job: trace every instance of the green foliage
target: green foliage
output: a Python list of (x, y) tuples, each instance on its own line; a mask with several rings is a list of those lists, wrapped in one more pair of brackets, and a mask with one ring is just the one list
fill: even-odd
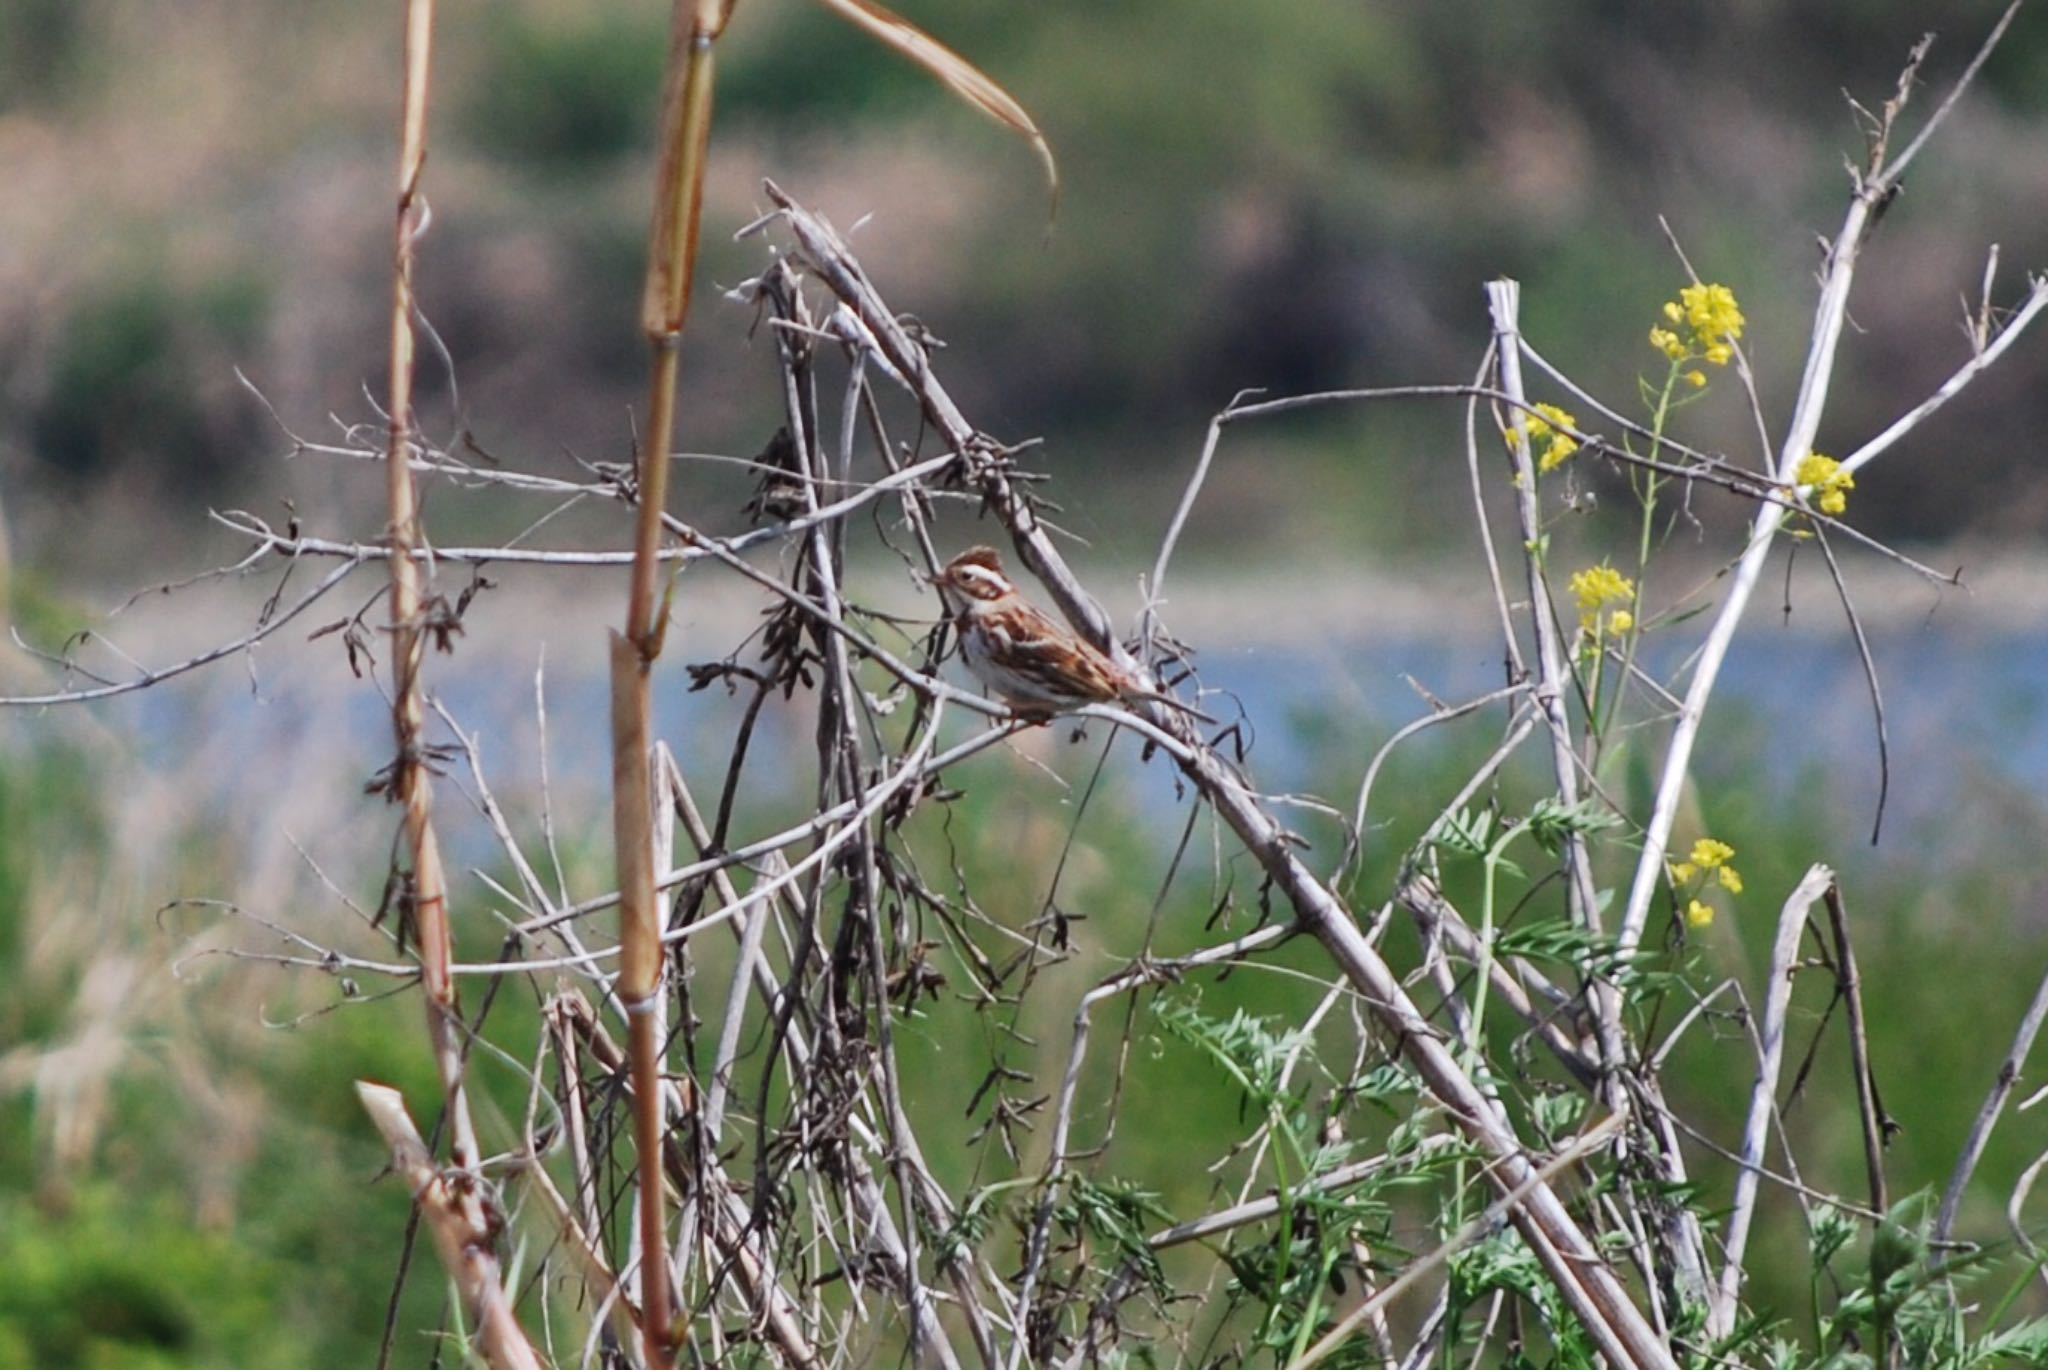
[(1158, 1196), (1129, 1181), (1113, 1179), (1099, 1183), (1077, 1172), (1070, 1176), (1061, 1200), (1054, 1208), (1054, 1219), (1073, 1241), (1088, 1240), (1115, 1266), (1130, 1265), (1158, 1298), (1169, 1297), (1173, 1290), (1148, 1239), (1150, 1231), (1170, 1220), (1171, 1215), (1158, 1203)]
[(2035, 1260), (2016, 1272), (2014, 1288), (1992, 1309), (1988, 1327), (1973, 1331), (1958, 1298), (1959, 1288), (1976, 1282), (2000, 1257), (1996, 1249), (1938, 1250), (1928, 1240), (1936, 1205), (1932, 1193), (1923, 1191), (1898, 1202), (1876, 1226), (1857, 1259), (1848, 1260), (1855, 1226), (1836, 1210), (1827, 1210), (1816, 1223), (1812, 1251), (1816, 1333), (1823, 1356), (1815, 1364), (1825, 1370), (1845, 1370), (1882, 1363), (1885, 1354), (1894, 1351), (1903, 1365), (1928, 1370), (1975, 1370), (2003, 1362), (2038, 1365), (2048, 1353), (2048, 1319), (2022, 1318), (2008, 1322), (2017, 1297), (2034, 1278)]
[(1239, 1010), (1221, 1021), (1205, 1014), (1193, 998), (1167, 998), (1156, 1005), (1155, 1020), (1162, 1030), (1192, 1045), (1222, 1071), (1244, 1095), (1247, 1105), (1262, 1111), (1287, 1104), (1300, 1104), (1299, 1094), (1283, 1090), (1280, 1080), (1290, 1058), (1306, 1051), (1311, 1040), (1300, 1031), (1277, 1030), (1264, 1021)]
[[(208, 1020), (205, 992), (193, 998), (214, 1051), (204, 1068), (262, 1099), (262, 1139), (239, 1172), (226, 1225), (196, 1223), (187, 1193), (206, 1124), (172, 1089), (140, 1068), (120, 1081), (110, 1137), (150, 1139), (146, 1147), (109, 1147), (63, 1207), (38, 1198), (30, 1110), (10, 1108), (1, 1151), (0, 1265), (27, 1272), (0, 1301), (0, 1364), (292, 1367), (369, 1362), (406, 1209), (398, 1186), (370, 1183), (381, 1162), (347, 1088), (353, 1076), (383, 1077), (422, 1101), (435, 1094), (412, 997), (344, 1010), (247, 1046), (247, 1022)], [(1467, 1218), (1489, 1199), (1467, 1150), (1419, 1145), (1441, 1133), (1406, 1066), (1371, 1053), (1357, 1069), (1328, 1037), (1299, 1030), (1320, 986), (1250, 971), (1160, 992), (1139, 1017), (1156, 1049), (1136, 1051), (1114, 1142), (1097, 1162), (1069, 1168), (1053, 1198), (1053, 1259), (1085, 1295), (1122, 1271), (1157, 1302), (1161, 1317), (1217, 1325), (1259, 1362), (1283, 1362), (1333, 1325), (1365, 1282), (1456, 1230), (1443, 1196), (1463, 1193)], [(1874, 1242), (1854, 1215), (1817, 1206), (1811, 1270), (1781, 1278), (1765, 1241), (1748, 1295), (1756, 1314), (1728, 1345), (1728, 1356), (1805, 1370), (1848, 1370), (1886, 1327), (1913, 1369), (2031, 1363), (2048, 1335), (2024, 1301), (1961, 1322), (1942, 1300), (1946, 1280), (1997, 1274), (2023, 1292), (2031, 1269), (1999, 1252), (1976, 1266), (1926, 1245), (1923, 1212), (1908, 1203)], [(1453, 1348), (1472, 1338), (1495, 1291), (1526, 1298), (1534, 1315), (1508, 1364), (1559, 1369), (1589, 1364), (1583, 1338), (1512, 1231), (1500, 1230), (1454, 1257)], [(1134, 886), (1151, 834), (1122, 793), (1097, 796), (1064, 903), (1096, 912), (1074, 932), (1081, 947), (1138, 943), (1153, 891)], [(80, 756), (51, 750), (16, 758), (0, 779), (0, 878), (33, 889), (32, 851), (51, 840), (33, 816), (93, 840), (99, 772)], [(930, 817), (950, 820), (967, 887), (994, 892), (1004, 919), (1028, 924), (1047, 890), (1015, 878), (1025, 787), (980, 785)], [(959, 1049), (989, 1017), (953, 985), (899, 1021), (898, 1048), (919, 1086), (907, 1101), (934, 1138), (965, 1134), (927, 1117), (971, 1091), (974, 1052)], [(1148, 1237), (1170, 1223), (1219, 1206), (1189, 1156), (1220, 1156), (1261, 1128), (1269, 1140), (1250, 1190), (1282, 1197), (1281, 1217), (1213, 1239), (1211, 1251), (1154, 1252)], [(985, 1250), (1037, 1210), (1029, 1166), (998, 1180), (993, 1145), (932, 1148), (945, 1181), (985, 1168), (958, 1222), (934, 1246)], [(1776, 807), (1760, 799), (1754, 816), (1727, 799), (1710, 824), (1739, 848), (1753, 890), (1778, 887), (1826, 837), (1769, 821)], [(1612, 948), (1557, 916), (1555, 884), (1500, 928), (1496, 952), (1583, 974)], [(1487, 1073), (1527, 1135), (1562, 1147), (1588, 1119), (1585, 1093), (1529, 1076), (1505, 1055)], [(1895, 1025), (1876, 1013), (1880, 1068), (1947, 1040), (1958, 1061), (1982, 1058), (1982, 1024), (1976, 1012)], [(1505, 784), (1497, 811), (1473, 810), (1452, 823), (1443, 877), (1453, 885), (1508, 833), (1497, 813), (1537, 812)], [(1742, 1097), (1748, 1082), (1744, 1055), (1700, 1054), (1671, 1084), (1685, 1095)], [(1881, 995), (1924, 955), (1923, 943), (1886, 934), (1859, 944), (1868, 994)], [(1470, 763), (1458, 744), (1425, 743), (1403, 763), (1424, 795), (1455, 785)], [(417, 1264), (402, 1318), (402, 1349), (439, 1322), (444, 1292), (429, 1262)], [(18, 989), (8, 996), (11, 1038), (47, 1042), (61, 1020)], [(1224, 1262), (1218, 1297), (1201, 1309), (1174, 1303), (1187, 1259)], [(513, 1117), (525, 1107), (516, 1079), (482, 1055), (474, 1071), (480, 1098)], [(1209, 937), (1199, 900), (1169, 904), (1157, 934), (1174, 948)], [(2013, 951), (1988, 939), (1950, 947), (1962, 974), (1984, 984)], [(492, 1040), (526, 1043), (534, 1030), (528, 996), (508, 995), (493, 1009)], [(1892, 928), (1918, 895), (1902, 884), (1892, 905), (1879, 889), (1857, 904), (1860, 923)], [(1375, 1153), (1390, 1166), (1341, 1189), (1320, 1185), (1333, 1170)], [(1692, 973), (1684, 964), (1630, 990), (1666, 993)], [(1718, 1180), (1670, 1197), (1712, 1211)], [(1338, 1364), (1372, 1365), (1369, 1339), (1352, 1344)], [(1088, 984), (1084, 970), (1048, 965), (1041, 974)], [(699, 983), (723, 982), (722, 965), (699, 962)], [(1025, 1026), (1058, 1045), (1057, 1018)], [(1428, 806), (1389, 819), (1412, 833)]]
[(1555, 1288), (1532, 1253), (1515, 1232), (1505, 1229), (1455, 1254), (1450, 1261), (1453, 1317), (1457, 1317), (1497, 1290), (1514, 1294), (1539, 1311), (1552, 1346), (1551, 1365), (1559, 1370), (1582, 1367), (1589, 1370), (1598, 1363), (1584, 1330), (1558, 1297)]
[[(100, 1189), (58, 1214), (41, 1214), (23, 1195), (0, 1196), (0, 1262), (10, 1275), (0, 1290), (0, 1325), (8, 1329), (7, 1341), (0, 1342), (0, 1366), (171, 1366), (185, 1364), (201, 1337), (191, 1298), (203, 1281), (218, 1278), (228, 1287), (248, 1279), (247, 1262), (224, 1234), (200, 1235), (179, 1219), (149, 1221), (146, 1215), (119, 1211), (108, 1192)], [(209, 1319), (232, 1315), (232, 1307), (216, 1303), (207, 1309)], [(10, 1360), (8, 1344), (27, 1354), (23, 1360)]]
[(55, 989), (23, 981), (24, 942), (35, 932), (27, 923), (39, 876), (47, 880), (54, 872), (45, 854), (68, 847), (90, 858), (104, 851), (105, 833), (92, 773), (78, 749), (60, 741), (38, 746), (11, 746), (0, 750), (0, 983), (16, 987), (0, 998), (0, 1041), (21, 1041), (39, 1036), (48, 1025)]
[(90, 52), (90, 20), (84, 0), (12, 0), (0, 9), (0, 115), (16, 108), (31, 108), (60, 102), (73, 94)]
[[(1451, 1162), (1441, 1149), (1433, 1155), (1417, 1150), (1416, 1082), (1404, 1067), (1387, 1062), (1351, 1079), (1331, 1079), (1311, 1035), (1282, 1029), (1240, 1010), (1222, 1018), (1204, 1011), (1197, 996), (1169, 996), (1156, 1005), (1155, 1022), (1163, 1032), (1192, 1046), (1221, 1073), (1264, 1127), (1280, 1217), (1264, 1230), (1232, 1235), (1216, 1253), (1231, 1270), (1230, 1310), (1252, 1321), (1251, 1341), (1285, 1363), (1334, 1323), (1338, 1303), (1365, 1272), (1360, 1253), (1390, 1249), (1395, 1194)], [(1381, 1139), (1388, 1162), (1370, 1175), (1341, 1187), (1325, 1186), (1334, 1171), (1357, 1155), (1357, 1146), (1322, 1132), (1310, 1082), (1321, 1079), (1346, 1106), (1367, 1104), (1395, 1121)], [(1334, 1106), (1330, 1116), (1356, 1116)]]
[(1570, 836), (1591, 837), (1623, 827), (1625, 823), (1608, 806), (1594, 799), (1583, 799), (1573, 805), (1564, 805), (1547, 796), (1534, 806), (1528, 820), (1531, 834), (1547, 854), (1559, 854)]
[(253, 274), (222, 275), (187, 286), (163, 278), (156, 262), (78, 301), (63, 322), (52, 357), (50, 376), (33, 408), (33, 435), (38, 455), (69, 477), (82, 481), (105, 477), (118, 468), (145, 468), (160, 477), (211, 482), (248, 459), (253, 424), (246, 397), (234, 388), (232, 367), (257, 339), (267, 314), (267, 290)]
[[(410, 1199), (397, 1183), (372, 1184), (385, 1160), (352, 1095), (353, 1077), (378, 1075), (431, 1102), (437, 1091), (420, 1046), (416, 1003), (404, 998), (314, 1019), (295, 1032), (259, 1028), (258, 1012), (288, 1016), (296, 994), (277, 987), (262, 1001), (191, 979), (175, 1020), (128, 1023), (121, 1039), (92, 1049), (115, 1054), (95, 1146), (80, 1169), (58, 1168), (50, 1154), (51, 1117), (97, 1061), (64, 1058), (95, 1030), (69, 969), (48, 964), (69, 931), (46, 920), (81, 918), (111, 894), (99, 881), (123, 862), (110, 848), (103, 807), (108, 772), (96, 754), (51, 731), (0, 750), (0, 1036), (14, 1061), (33, 1064), (33, 1088), (0, 1097), (0, 1338), (0, 1368), (60, 1366), (285, 1370), (373, 1362)], [(134, 956), (161, 976), (176, 947), (144, 914), (111, 911), (88, 953)], [(415, 1276), (401, 1315), (408, 1337), (434, 1325), (443, 1291), (436, 1278)]]
[(591, 174), (609, 160), (650, 147), (668, 44), (667, 9), (602, 7), (540, 12), (515, 7), (494, 15), (483, 36), (480, 76), (468, 89), (463, 112), (464, 130), (476, 143), (522, 171), (541, 171), (552, 177)]

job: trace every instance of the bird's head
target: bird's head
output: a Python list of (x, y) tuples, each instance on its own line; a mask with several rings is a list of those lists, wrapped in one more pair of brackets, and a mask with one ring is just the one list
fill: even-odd
[(955, 556), (931, 581), (950, 607), (957, 612), (972, 604), (993, 602), (1015, 592), (1015, 587), (1003, 571), (1000, 556), (993, 548), (978, 545)]

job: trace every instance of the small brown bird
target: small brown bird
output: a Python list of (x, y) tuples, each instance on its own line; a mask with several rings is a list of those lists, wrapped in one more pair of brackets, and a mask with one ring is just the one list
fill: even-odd
[(956, 555), (933, 580), (960, 636), (962, 658), (975, 678), (1020, 715), (1043, 722), (1057, 713), (1092, 703), (1143, 700), (1163, 703), (1201, 718), (1198, 710), (1143, 686), (1138, 676), (1028, 602), (1004, 572), (998, 552), (980, 545)]

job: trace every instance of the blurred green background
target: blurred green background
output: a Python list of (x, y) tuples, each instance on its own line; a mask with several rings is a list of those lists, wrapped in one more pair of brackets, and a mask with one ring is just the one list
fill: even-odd
[[(750, 455), (781, 420), (751, 313), (719, 297), (762, 259), (729, 235), (759, 212), (765, 174), (845, 228), (885, 294), (949, 341), (946, 377), (970, 415), (1004, 439), (1045, 438), (1037, 464), (1104, 565), (1147, 553), (1212, 414), (1236, 392), (1465, 380), (1486, 344), (1482, 281), (1521, 278), (1530, 338), (1552, 359), (1629, 410), (1656, 308), (1682, 281), (1660, 214), (1702, 275), (1738, 290), (1768, 416), (1782, 423), (1805, 342), (1819, 234), (1833, 230), (1862, 139), (1841, 92), (1875, 106), (1919, 33), (1942, 26), (1926, 75), (1941, 88), (1997, 14), (1993, 5), (1552, 3), (918, 2), (901, 8), (1001, 79), (1046, 128), (1067, 183), (1054, 225), (1028, 152), (813, 5), (745, 3), (727, 36), (681, 447)], [(432, 1093), (412, 997), (286, 1023), (329, 1004), (333, 987), (246, 966), (167, 967), (206, 940), (182, 914), (151, 916), (173, 894), (234, 892), (311, 918), (326, 897), (279, 839), (284, 781), (221, 780), (201, 724), (138, 711), (0, 720), (0, 1366), (316, 1366), (370, 1363), (405, 1212), (348, 1091), (360, 1074)], [(61, 638), (92, 600), (228, 559), (203, 510), (293, 504), (318, 531), (368, 537), (381, 525), (374, 481), (291, 448), (235, 369), (300, 433), (369, 421), (383, 359), (399, 22), (391, 5), (9, 0), (0, 20), (0, 484), (17, 622)], [(1907, 1126), (1894, 1151), (1896, 1189), (1939, 1183), (2044, 959), (2048, 890), (2037, 870), (2048, 798), (2038, 758), (2048, 650), (2034, 561), (2047, 508), (2048, 345), (2035, 338), (1858, 483), (1856, 523), (1931, 555), (2021, 567), (2002, 636), (1895, 647), (1906, 689), (1954, 686), (1917, 724), (1938, 781), (1876, 855), (1864, 848), (1870, 758), (1787, 761), (1785, 738), (1857, 726), (1851, 705), (1763, 671), (1727, 706), (1701, 771), (1701, 823), (1738, 847), (1753, 890), (1775, 897), (1815, 858), (1846, 870), (1866, 980), (1898, 1005), (1871, 1025), (1888, 1104)], [(457, 370), (423, 369), (429, 425), (523, 467), (623, 458), (644, 381), (637, 309), (665, 6), (452, 0), (442, 8), (421, 299)], [(1959, 321), (1996, 241), (2010, 298), (2048, 254), (2048, 16), (2019, 23), (1884, 222), (1859, 287), (1822, 449), (1845, 452), (1927, 392), (1969, 355)], [(1354, 408), (1235, 435), (1190, 533), (1192, 570), (1269, 589), (1258, 568), (1339, 568), (1381, 612), (1431, 615), (1470, 540), (1460, 418), (1445, 408)], [(1343, 693), (1347, 665), (1305, 692), (1259, 691), (1299, 788), (1347, 797), (1364, 757), (1419, 707)], [(1175, 1157), (1220, 1150), (1238, 1122), (1169, 1043), (1133, 1096), (1175, 1133), (1125, 1128), (1115, 1156), (1187, 1217), (1212, 1195)], [(373, 902), (391, 819), (353, 791), (382, 754), (373, 721), (278, 763), (327, 787), (303, 816), (344, 888)], [(1142, 934), (1155, 797), (1115, 792), (1093, 809), (1073, 901), (1104, 909), (1086, 935), (1127, 954)], [(1405, 752), (1368, 890), (1473, 759), (1462, 742)], [(1793, 1123), (1844, 1190), (1860, 1183), (1842, 1065)], [(1727, 1136), (1745, 1069), (1730, 1029), (1673, 1093)], [(1732, 383), (1686, 414), (1688, 440), (1753, 458), (1751, 423)], [(1731, 920), (1693, 950), (1704, 972), (1755, 974), (1768, 934), (1761, 896), (1752, 927)], [(1299, 1015), (1305, 991), (1281, 976), (1204, 986), (1207, 1007)], [(399, 1364), (417, 1364), (442, 1312), (438, 1274), (418, 1268), (407, 1290)], [(1986, 1223), (2037, 1145), (2022, 1122), (2000, 1134), (1977, 1199)], [(736, 520), (744, 485), (692, 466), (676, 498), (717, 528)], [(953, 1005), (905, 1037), (946, 1099)], [(1254, 606), (1278, 635), (1323, 633), (1313, 597)], [(1933, 598), (1883, 579), (1872, 597), (1908, 624)], [(1406, 668), (1414, 626), (1375, 643), (1380, 678)], [(1780, 1282), (1800, 1288), (1798, 1230), (1779, 1214)], [(996, 878), (1016, 852), (984, 837), (967, 854)], [(495, 517), (442, 499), (444, 538)], [(1208, 911), (1196, 892), (1164, 910), (1184, 930)], [(1057, 1069), (1056, 1013), (1033, 1071)], [(1619, 506), (1620, 485), (1588, 471), (1586, 487)], [(283, 714), (289, 674), (258, 701)], [(1578, 539), (1626, 527), (1591, 514)]]
[[(970, 413), (1004, 438), (1042, 437), (1061, 478), (1147, 491), (1185, 471), (1207, 417), (1238, 390), (1443, 381), (1469, 376), (1485, 338), (1481, 282), (1505, 273), (1525, 282), (1531, 340), (1600, 393), (1629, 400), (1656, 307), (1682, 280), (1660, 214), (1704, 278), (1732, 284), (1746, 307), (1768, 414), (1788, 406), (1811, 310), (1816, 237), (1838, 224), (1860, 131), (1843, 93), (1875, 108), (1922, 30), (1943, 28), (1925, 71), (1938, 93), (1988, 29), (1998, 7), (1866, 0), (1829, 6), (1413, 3), (1256, 6), (1213, 0), (909, 4), (905, 12), (983, 64), (1040, 118), (1067, 182), (1056, 225), (1025, 149), (813, 4), (742, 4), (723, 42), (705, 284), (732, 284), (759, 260), (728, 236), (760, 209), (764, 174), (847, 227), (882, 288), (974, 360), (951, 377)], [(232, 374), (238, 365), (296, 428), (366, 417), (361, 382), (381, 373), (396, 21), (335, 0), (281, 6), (198, 0), (167, 13), (120, 0), (16, 0), (0, 18), (0, 150), (12, 187), (0, 209), (0, 460), (20, 560), (124, 554), (80, 529), (114, 496), (258, 504), (261, 491), (345, 501), (324, 470), (286, 468), (279, 436)], [(457, 364), (463, 414), (486, 449), (532, 463), (623, 453), (643, 366), (634, 324), (665, 6), (452, 0), (442, 14), (421, 296)], [(1887, 218), (1862, 284), (1821, 450), (1852, 448), (1964, 360), (1960, 297), (1976, 295), (1987, 243), (2003, 245), (2006, 300), (2048, 255), (2040, 167), (2048, 164), (2048, 21), (2026, 12)], [(1317, 536), (1406, 557), (1458, 487), (1434, 476), (1455, 453), (1456, 426), (1415, 407), (1347, 412), (1337, 430), (1273, 429), (1252, 439), (1287, 475), (1226, 475), (1245, 514), (1208, 533), (1282, 554)], [(2048, 351), (2027, 345), (1864, 483), (1858, 514), (1874, 532), (1923, 540), (2030, 536), (2048, 515), (2048, 479), (2036, 461)], [(752, 320), (706, 289), (689, 362), (696, 389), (678, 441), (699, 451), (753, 451), (775, 419), (764, 368), (736, 344)], [(1755, 442), (1732, 386), (1690, 434), (1748, 459)], [(1314, 495), (1325, 465), (1344, 473), (1340, 507)], [(429, 405), (447, 377), (428, 367)]]

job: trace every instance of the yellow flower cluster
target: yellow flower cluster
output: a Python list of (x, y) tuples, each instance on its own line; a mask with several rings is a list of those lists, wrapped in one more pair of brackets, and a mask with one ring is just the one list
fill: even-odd
[[(1692, 887), (1697, 880), (1697, 892), (1703, 892), (1708, 885), (1717, 885), (1733, 896), (1743, 893), (1744, 883), (1740, 874), (1731, 863), (1736, 851), (1729, 845), (1711, 838), (1700, 838), (1694, 843), (1688, 860), (1671, 865), (1669, 871), (1673, 884)], [(1691, 927), (1704, 928), (1712, 922), (1716, 911), (1695, 895), (1688, 902), (1684, 916)]]
[(1845, 512), (1847, 492), (1856, 488), (1853, 474), (1841, 469), (1840, 461), (1818, 454), (1810, 454), (1799, 463), (1795, 473), (1795, 484), (1812, 488), (1818, 509), (1831, 516), (1840, 516)]
[[(1701, 284), (1682, 288), (1678, 300), (1665, 303), (1662, 310), (1665, 320), (1673, 327), (1654, 326), (1648, 334), (1650, 344), (1675, 363), (1696, 360), (1723, 367), (1733, 357), (1733, 343), (1741, 338), (1746, 321), (1730, 288), (1719, 284)], [(1685, 379), (1695, 387), (1705, 386), (1707, 376), (1697, 369), (1686, 373)]]
[[(1533, 451), (1541, 444), (1537, 464), (1538, 473), (1548, 473), (1560, 466), (1579, 450), (1581, 444), (1560, 429), (1577, 428), (1576, 417), (1556, 405), (1540, 403), (1533, 406), (1534, 413), (1523, 414), (1522, 421)], [(1511, 429), (1503, 435), (1510, 448), (1514, 447), (1515, 433)]]
[(1635, 594), (1634, 582), (1607, 565), (1582, 569), (1571, 576), (1567, 586), (1579, 605), (1581, 627), (1598, 635), (1605, 632), (1626, 633), (1633, 627), (1633, 615), (1627, 608), (1615, 609), (1603, 616), (1601, 611), (1611, 604), (1632, 602)]

